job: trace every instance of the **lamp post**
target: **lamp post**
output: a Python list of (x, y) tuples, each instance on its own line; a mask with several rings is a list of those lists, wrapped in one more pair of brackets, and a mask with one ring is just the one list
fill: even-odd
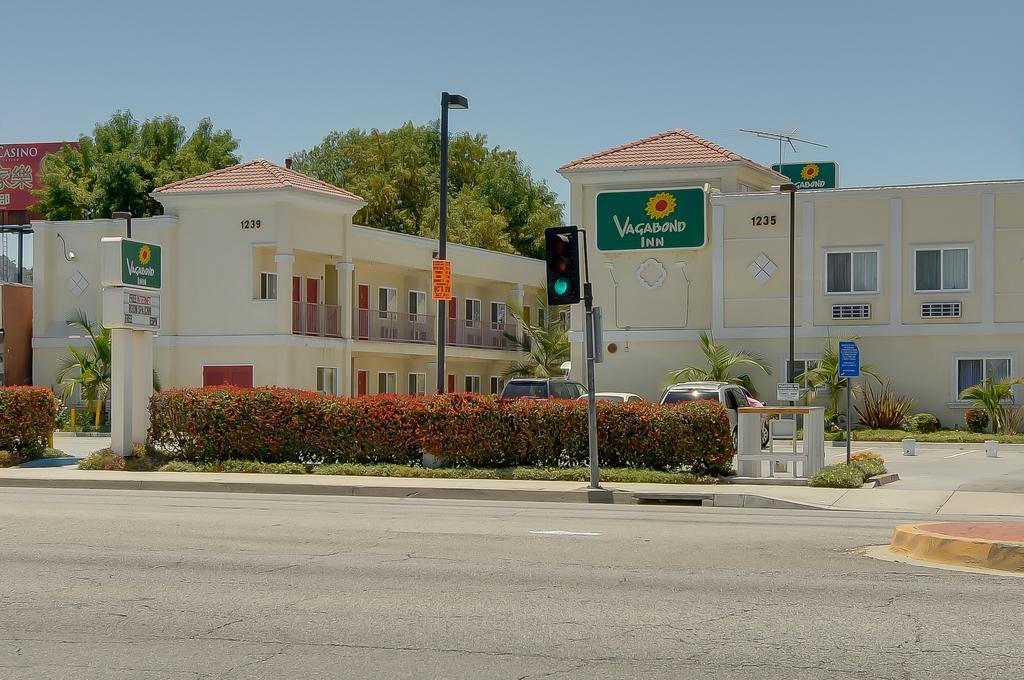
[[(441, 92), (441, 121), (440, 194), (439, 217), (439, 242), (437, 259), (446, 260), (447, 230), (448, 149), (448, 109), (468, 109), (468, 99), (461, 95)], [(443, 393), (446, 387), (445, 352), (447, 324), (447, 300), (438, 300), (437, 315), (437, 392)]]
[[(780, 185), (780, 191), (789, 193), (790, 201), (789, 263), (789, 357), (787, 375), (787, 382), (791, 383), (795, 381), (795, 195), (797, 188), (792, 182)], [(795, 406), (795, 401), (790, 403)]]
[(119, 211), (115, 212), (112, 212), (112, 219), (125, 219), (127, 224), (127, 238), (130, 239), (132, 238), (131, 229), (131, 225), (132, 213), (125, 211)]

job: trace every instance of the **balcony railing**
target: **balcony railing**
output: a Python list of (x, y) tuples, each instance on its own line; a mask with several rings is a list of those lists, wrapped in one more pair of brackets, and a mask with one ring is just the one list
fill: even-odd
[[(353, 333), (357, 339), (381, 341), (410, 342), (432, 344), (436, 342), (436, 315), (414, 314), (364, 309), (356, 311)], [(516, 350), (515, 344), (506, 337), (504, 333), (517, 334), (517, 325), (458, 319), (448, 319), (447, 345), (508, 350)]]
[(342, 337), (342, 323), (341, 306), (299, 302), (293, 302), (293, 316), (292, 320), (293, 334), (326, 337), (333, 337), (338, 338)]

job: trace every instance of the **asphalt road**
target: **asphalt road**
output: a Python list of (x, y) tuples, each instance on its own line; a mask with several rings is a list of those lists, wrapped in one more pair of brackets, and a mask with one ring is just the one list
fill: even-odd
[(947, 571), (874, 560), (848, 552), (860, 545), (886, 543), (899, 517), (851, 513), (338, 498), (228, 494), (1, 489), (0, 498), (0, 678), (7, 680), (66, 678), (304, 678), (691, 678), (1020, 678), (1024, 662), (1024, 579)]

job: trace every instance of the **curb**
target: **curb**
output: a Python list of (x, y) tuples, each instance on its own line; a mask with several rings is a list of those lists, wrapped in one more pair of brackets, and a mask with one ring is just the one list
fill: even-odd
[(452, 487), (423, 487), (362, 484), (311, 484), (300, 482), (261, 482), (191, 481), (176, 479), (159, 479), (159, 473), (151, 473), (154, 477), (145, 479), (96, 479), (45, 477), (0, 477), (0, 487), (78, 489), (141, 490), (181, 492), (250, 493), (393, 498), (409, 498), (494, 501), (619, 504), (666, 504), (702, 507), (812, 510), (830, 510), (827, 506), (805, 503), (748, 493), (723, 493), (688, 491), (642, 492), (606, 487), (595, 491), (585, 486), (570, 490), (492, 489)]
[(0, 477), (0, 487), (82, 489), (139, 490), (187, 492), (246, 493), (345, 496), (466, 500), (621, 504), (635, 502), (633, 492), (609, 488), (594, 490), (583, 487), (574, 490), (482, 489), (451, 487), (411, 487), (366, 485), (281, 483), (161, 480), (157, 479), (108, 479)]
[(919, 560), (966, 567), (1006, 571), (1024, 574), (1024, 541), (997, 540), (947, 534), (924, 527), (942, 527), (940, 523), (899, 525), (895, 528), (890, 548), (890, 552)]

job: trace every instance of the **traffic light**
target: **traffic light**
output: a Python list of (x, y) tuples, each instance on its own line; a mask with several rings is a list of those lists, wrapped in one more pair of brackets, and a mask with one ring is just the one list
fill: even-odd
[(547, 297), (549, 305), (565, 305), (578, 303), (581, 299), (578, 233), (576, 226), (562, 226), (545, 229), (545, 246), (547, 269)]

